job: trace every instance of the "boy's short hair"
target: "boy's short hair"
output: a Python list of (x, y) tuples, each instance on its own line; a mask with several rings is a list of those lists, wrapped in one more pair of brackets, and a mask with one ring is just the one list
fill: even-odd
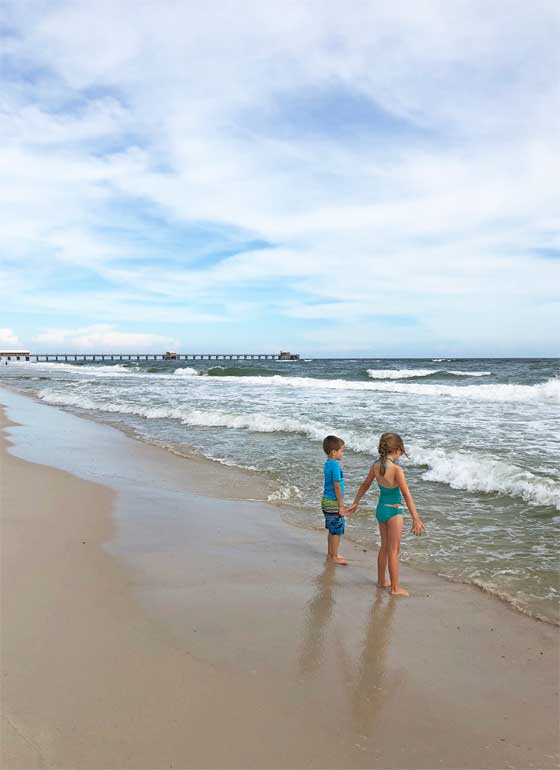
[(338, 437), (333, 435), (329, 435), (324, 439), (322, 444), (324, 452), (328, 455), (333, 451), (340, 449), (345, 444), (344, 440)]

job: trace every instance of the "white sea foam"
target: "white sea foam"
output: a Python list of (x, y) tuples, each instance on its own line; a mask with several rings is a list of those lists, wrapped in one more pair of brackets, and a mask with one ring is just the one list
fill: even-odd
[[(483, 455), (475, 455), (465, 452), (446, 452), (413, 445), (410, 449), (411, 461), (417, 465), (428, 465), (428, 470), (422, 475), (425, 480), (443, 483), (454, 488), (472, 492), (497, 493), (521, 498), (533, 505), (551, 506), (560, 510), (560, 484), (552, 479), (539, 477), (528, 471), (511, 464)], [(192, 409), (184, 406), (146, 406), (142, 404), (116, 401), (105, 402), (73, 392), (55, 392), (45, 389), (39, 393), (40, 398), (52, 404), (72, 406), (109, 413), (131, 414), (149, 419), (170, 419), (194, 427), (218, 427), (260, 433), (285, 433), (303, 435), (315, 441), (321, 441), (327, 434), (336, 432), (333, 427), (316, 422), (287, 417), (278, 417), (260, 413), (232, 414), (224, 411)], [(347, 447), (361, 453), (375, 455), (377, 438), (368, 433), (348, 429), (344, 434)]]
[(105, 402), (76, 392), (60, 392), (44, 390), (39, 393), (39, 398), (51, 404), (66, 406), (74, 406), (84, 409), (109, 413), (131, 414), (149, 419), (173, 419), (195, 427), (223, 427), (261, 433), (287, 432), (301, 434), (317, 440), (324, 438), (326, 428), (316, 424), (286, 417), (273, 417), (258, 413), (249, 413), (241, 415), (234, 415), (219, 411), (206, 411), (184, 407), (156, 406), (144, 406), (143, 404), (118, 401)]
[[(136, 361), (127, 366), (120, 363), (111, 365), (99, 364), (76, 364), (48, 362), (17, 362), (16, 365), (37, 371), (37, 367), (55, 373), (66, 372), (90, 378), (95, 377), (101, 378), (114, 377), (148, 378), (150, 380), (171, 379), (177, 376), (194, 376), (202, 374), (197, 370), (191, 367), (179, 367), (172, 372), (149, 372), (141, 368)], [(148, 364), (152, 362), (142, 360), (141, 364)]]
[(504, 384), (459, 385), (388, 382), (370, 382), (343, 380), (339, 379), (334, 380), (300, 377), (288, 377), (274, 375), (270, 377), (250, 376), (241, 378), (225, 376), (218, 379), (222, 382), (234, 382), (241, 386), (258, 385), (264, 387), (276, 386), (305, 389), (319, 389), (361, 391), (374, 391), (396, 393), (407, 395), (440, 396), (478, 401), (521, 402), (543, 401), (545, 402), (560, 403), (560, 378), (553, 378), (545, 382), (532, 385)]
[(286, 484), (270, 494), (267, 498), (269, 502), (275, 502), (295, 500), (301, 501), (304, 498), (300, 490), (296, 485), (290, 484)]
[(475, 455), (464, 452), (446, 452), (442, 450), (411, 447), (410, 452), (411, 460), (416, 464), (430, 466), (423, 476), (425, 480), (443, 483), (454, 489), (460, 489), (472, 492), (495, 493), (518, 497), (533, 505), (553, 506), (560, 511), (560, 483), (551, 479), (538, 477), (529, 471), (511, 464), (483, 455)]
[(455, 370), (435, 369), (399, 369), (395, 370), (385, 369), (367, 369), (368, 376), (373, 379), (406, 379), (426, 377), (438, 374), (450, 374), (455, 376), (468, 377), (479, 377), (488, 376), (493, 373), (489, 371), (475, 372)]
[(457, 370), (442, 370), (451, 375), (461, 376), (480, 377), (489, 376), (493, 374), (491, 371), (474, 372)]
[(252, 413), (240, 415), (234, 415), (219, 411), (207, 411), (179, 408), (171, 410), (165, 416), (178, 418), (185, 424), (197, 427), (222, 427), (259, 433), (272, 433), (279, 432), (304, 435), (314, 440), (322, 440), (329, 431), (324, 427), (316, 423), (302, 421), (297, 419), (286, 417), (274, 417), (259, 413)]
[[(60, 362), (13, 362), (14, 366), (35, 370), (38, 368), (54, 372), (69, 372), (91, 376), (108, 376), (137, 375), (140, 373), (137, 368), (133, 369), (122, 364), (100, 365), (90, 365), (86, 364), (82, 365), (72, 364)], [(131, 362), (132, 366), (136, 366), (136, 362)]]
[(437, 373), (438, 370), (428, 369), (368, 369), (367, 372), (369, 377), (373, 379), (403, 379), (430, 376)]
[(236, 462), (227, 459), (214, 456), (208, 453), (205, 456), (209, 459), (222, 465), (228, 467), (251, 471), (255, 472), (259, 470), (255, 465), (249, 465)]

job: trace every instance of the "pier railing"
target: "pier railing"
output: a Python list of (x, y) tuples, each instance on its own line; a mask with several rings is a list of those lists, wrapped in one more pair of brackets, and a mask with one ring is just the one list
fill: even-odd
[(52, 353), (30, 354), (30, 359), (39, 362), (97, 362), (160, 361), (210, 361), (215, 360), (219, 361), (260, 360), (301, 360), (299, 355), (284, 351), (279, 353), (179, 353), (169, 352), (161, 354), (126, 353)]

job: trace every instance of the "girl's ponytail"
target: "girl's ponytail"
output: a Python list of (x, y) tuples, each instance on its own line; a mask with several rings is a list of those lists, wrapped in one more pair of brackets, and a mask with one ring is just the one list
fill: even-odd
[(387, 436), (391, 434), (382, 434), (379, 443), (378, 450), (380, 461), (380, 475), (385, 476), (386, 460), (388, 452), (388, 447)]

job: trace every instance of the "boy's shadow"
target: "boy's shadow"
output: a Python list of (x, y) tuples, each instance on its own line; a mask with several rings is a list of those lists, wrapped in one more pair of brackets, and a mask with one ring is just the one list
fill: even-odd
[(324, 570), (313, 580), (317, 590), (307, 604), (307, 609), (304, 624), (302, 651), (299, 662), (300, 674), (305, 675), (312, 673), (321, 667), (324, 651), (324, 642), (329, 622), (335, 602), (333, 594), (333, 588), (336, 571), (339, 567), (331, 562), (325, 561)]

